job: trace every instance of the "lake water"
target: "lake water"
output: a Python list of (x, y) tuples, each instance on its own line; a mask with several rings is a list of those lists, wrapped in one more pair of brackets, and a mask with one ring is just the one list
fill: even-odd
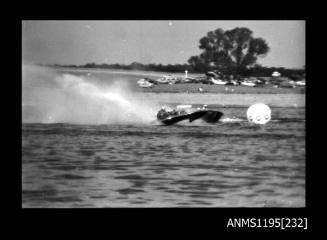
[[(159, 207), (305, 207), (305, 107), (272, 107), (272, 121), (263, 126), (250, 125), (245, 118), (247, 107), (240, 107), (211, 105), (224, 113), (223, 119), (215, 125), (207, 124), (198, 120), (190, 124), (186, 122), (171, 126), (164, 126), (154, 121), (149, 122), (135, 117), (132, 122), (119, 117), (104, 123), (95, 121), (90, 117), (86, 123), (75, 124), (76, 114), (82, 114), (78, 109), (70, 115), (64, 111), (72, 100), (65, 95), (66, 106), (61, 103), (63, 109), (53, 108), (50, 101), (40, 107), (40, 97), (46, 98), (46, 94), (33, 98), (40, 90), (33, 95), (28, 93), (28, 88), (23, 88), (22, 162), (22, 207), (29, 207)], [(46, 114), (51, 114), (53, 121), (43, 121)], [(85, 100), (86, 94), (82, 97), (75, 96), (74, 100)], [(62, 95), (56, 95), (56, 102), (60, 101)], [(75, 91), (74, 87), (63, 90)], [(53, 111), (44, 113), (46, 108)], [(88, 107), (83, 109), (90, 114)], [(93, 103), (99, 104), (98, 98)], [(120, 115), (117, 111), (112, 115)], [(79, 84), (79, 91), (83, 90)], [(92, 101), (93, 97), (86, 100)]]

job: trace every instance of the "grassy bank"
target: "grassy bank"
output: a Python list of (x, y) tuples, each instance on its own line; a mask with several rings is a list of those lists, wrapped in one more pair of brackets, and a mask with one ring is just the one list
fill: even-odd
[(161, 104), (206, 104), (211, 105), (230, 106), (234, 106), (247, 107), (255, 103), (263, 103), (267, 104), (272, 107), (305, 107), (305, 94), (239, 94), (227, 94), (205, 93), (178, 93), (180, 94), (172, 93), (154, 93), (148, 92), (146, 93), (136, 93), (137, 99), (143, 102), (157, 102)]
[(305, 94), (305, 88), (301, 87), (291, 88), (275, 88), (270, 85), (265, 85), (262, 87), (235, 86), (221, 85), (214, 85), (202, 84), (189, 83), (185, 84), (175, 84), (171, 85), (165, 84), (161, 84), (155, 85), (151, 88), (139, 88), (138, 91), (143, 92), (162, 93), (160, 92), (169, 93), (199, 93), (198, 89), (201, 88), (204, 90), (204, 93), (209, 93), (232, 94)]

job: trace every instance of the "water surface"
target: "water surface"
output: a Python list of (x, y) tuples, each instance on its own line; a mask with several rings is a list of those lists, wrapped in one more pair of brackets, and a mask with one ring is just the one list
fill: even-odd
[(248, 123), (245, 118), (246, 108), (238, 107), (221, 108), (225, 115), (225, 121), (212, 125), (197, 121), (191, 124), (183, 122), (177, 125), (165, 126), (156, 123), (150, 124), (111, 124), (95, 125), (51, 124), (23, 123), (22, 132), (22, 207), (29, 207), (305, 207), (305, 108), (272, 108), (272, 121), (264, 126), (255, 126)]

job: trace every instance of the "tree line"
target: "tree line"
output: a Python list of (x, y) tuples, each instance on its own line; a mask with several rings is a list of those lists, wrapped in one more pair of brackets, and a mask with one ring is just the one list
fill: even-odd
[(275, 71), (280, 72), (284, 77), (288, 77), (295, 80), (305, 77), (305, 69), (289, 69), (281, 67), (265, 67), (257, 64), (257, 59), (265, 57), (269, 53), (270, 49), (267, 42), (262, 38), (255, 38), (252, 31), (247, 28), (241, 28), (237, 27), (226, 31), (220, 28), (213, 31), (209, 31), (206, 36), (202, 37), (199, 41), (199, 48), (203, 51), (197, 56), (192, 56), (188, 59), (188, 63), (182, 64), (144, 64), (136, 62), (129, 64), (106, 64), (88, 63), (84, 65), (54, 65), (61, 67), (95, 68), (104, 69), (142, 70), (145, 71), (155, 71), (175, 73), (180, 73), (186, 70), (190, 73), (204, 73), (210, 71), (218, 71), (224, 75), (232, 75), (242, 77), (259, 77), (270, 76)]
[[(88, 63), (84, 65), (62, 65), (56, 64), (51, 66), (59, 67), (80, 68), (112, 69), (117, 70), (129, 70), (152, 71), (164, 72), (175, 73), (184, 73), (186, 69), (190, 73), (197, 73), (202, 74), (209, 71), (214, 71), (218, 69), (214, 67), (209, 68), (207, 67), (202, 69), (196, 68), (189, 64), (170, 64), (166, 65), (158, 64), (147, 64), (135, 63), (124, 65), (126, 64), (104, 64)], [(305, 74), (305, 69), (292, 69), (281, 67), (267, 67), (259, 65), (256, 65), (252, 67), (244, 70), (235, 76), (244, 77), (270, 77), (274, 71), (278, 71), (283, 76), (295, 80), (303, 78)], [(226, 75), (232, 74), (233, 70), (228, 68), (221, 71), (220, 72)]]

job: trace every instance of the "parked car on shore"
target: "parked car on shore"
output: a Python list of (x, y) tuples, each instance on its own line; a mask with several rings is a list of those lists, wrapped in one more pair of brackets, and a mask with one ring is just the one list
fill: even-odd
[(294, 81), (284, 81), (279, 84), (280, 87), (289, 88), (295, 88), (295, 84)]
[(146, 79), (141, 79), (137, 82), (139, 86), (140, 87), (145, 88), (149, 88), (153, 87), (154, 84), (150, 82)]
[(248, 81), (245, 81), (241, 82), (241, 85), (246, 86), (254, 87), (256, 84), (253, 82)]
[(306, 86), (306, 84), (305, 80), (300, 80), (302, 81), (297, 81), (294, 83), (298, 86)]
[(158, 83), (163, 84), (168, 84), (173, 82), (174, 84), (175, 82), (177, 79), (178, 78), (171, 76), (173, 75), (164, 75), (164, 76), (158, 79), (157, 80)]
[(240, 84), (235, 80), (231, 80), (227, 81), (226, 85), (229, 85), (236, 86)]

